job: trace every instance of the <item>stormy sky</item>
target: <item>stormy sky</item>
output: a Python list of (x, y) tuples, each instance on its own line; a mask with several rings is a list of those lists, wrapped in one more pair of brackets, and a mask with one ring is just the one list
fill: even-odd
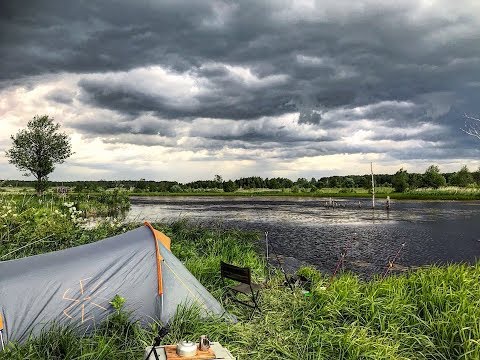
[(130, 179), (181, 180), (209, 179), (220, 173), (225, 179), (256, 175), (267, 177), (284, 176), (289, 178), (367, 173), (372, 161), (377, 172), (393, 173), (401, 167), (422, 173), (429, 164), (437, 163), (442, 171), (454, 171), (467, 164), (473, 171), (479, 166), (480, 141), (464, 133), (465, 114), (480, 115), (480, 1), (421, 0), (385, 1), (180, 1), (38, 1), (0, 1), (0, 178), (20, 179), (21, 175), (3, 155), (11, 143), (9, 136), (25, 125), (36, 114), (53, 116), (72, 137), (74, 155), (50, 177), (57, 180), (94, 179)]

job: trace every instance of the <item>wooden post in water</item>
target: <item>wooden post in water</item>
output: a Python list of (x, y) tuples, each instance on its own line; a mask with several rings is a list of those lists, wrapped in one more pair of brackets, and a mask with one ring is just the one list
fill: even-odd
[(375, 186), (374, 181), (373, 168), (373, 164), (371, 161), (371, 173), (372, 191), (372, 208), (375, 208)]

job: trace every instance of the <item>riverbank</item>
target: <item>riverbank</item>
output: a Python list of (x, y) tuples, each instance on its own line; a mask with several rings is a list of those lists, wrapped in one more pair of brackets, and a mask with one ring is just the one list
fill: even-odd
[[(234, 192), (230, 193), (222, 192), (181, 192), (177, 193), (163, 192), (131, 192), (128, 196), (176, 196), (203, 197), (208, 196), (231, 197), (263, 197), (267, 196), (278, 197), (294, 197), (335, 198), (347, 198), (352, 199), (359, 198), (370, 198), (372, 195), (367, 192), (312, 192), (298, 193), (274, 191), (253, 192)], [(386, 193), (378, 193), (374, 195), (378, 199), (386, 199), (388, 195), (392, 200), (480, 200), (480, 191), (476, 192), (434, 191), (428, 192), (423, 192), (397, 193), (394, 192)]]
[[(292, 189), (275, 190), (265, 189), (238, 190), (233, 192), (213, 191), (197, 191), (173, 192), (141, 192), (135, 191), (129, 192), (129, 196), (232, 196), (255, 197), (271, 196), (280, 197), (298, 197), (331, 198), (372, 198), (371, 190), (360, 188), (321, 188), (314, 191), (305, 188), (303, 191), (292, 191)], [(480, 200), (480, 188), (465, 188), (448, 186), (437, 189), (429, 188), (422, 188), (400, 192), (394, 192), (394, 189), (390, 187), (377, 187), (375, 193), (375, 197), (379, 199), (385, 199), (389, 196), (391, 199), (406, 200)]]
[[(256, 313), (250, 321), (250, 311), (226, 301), (227, 310), (238, 316), (240, 322), (231, 324), (215, 319), (202, 320), (197, 308), (180, 309), (164, 342), (173, 343), (183, 338), (194, 339), (205, 333), (214, 341), (219, 341), (240, 359), (475, 359), (480, 357), (480, 263), (470, 266), (462, 264), (440, 267), (432, 266), (401, 275), (363, 281), (351, 274), (340, 274), (326, 290), (330, 279), (312, 268), (303, 268), (299, 272), (311, 281), (307, 297), (299, 286), (292, 291), (284, 283), (283, 274), (274, 271), (266, 282), (265, 263), (256, 246), (259, 234), (219, 228), (202, 228), (183, 221), (170, 224), (154, 224), (172, 238), (172, 251), (214, 296), (221, 300), (223, 291), (219, 275), (220, 260), (252, 268), (255, 281), (265, 284), (261, 298), (262, 313)], [(21, 345), (13, 344), (0, 357), (8, 359), (126, 359), (141, 358), (144, 348), (152, 342), (157, 326), (142, 327), (125, 313), (113, 315), (88, 336), (80, 336), (71, 329), (55, 328)], [(80, 245), (129, 230), (139, 224), (123, 224), (109, 220), (100, 222), (94, 229), (83, 229), (78, 221), (57, 214), (65, 214), (70, 211), (55, 205), (38, 207), (34, 210), (15, 208), (11, 203), (0, 207), (0, 240), (2, 244), (0, 255), (5, 260)], [(39, 241), (31, 250), (12, 253), (5, 258), (4, 244), (9, 244), (11, 249), (36, 241), (43, 235), (52, 235), (46, 242)], [(29, 222), (28, 210), (38, 214)]]
[[(231, 192), (225, 192), (220, 189), (214, 189), (206, 191), (202, 190), (174, 192), (159, 192), (139, 191), (135, 189), (128, 190), (115, 188), (99, 192), (100, 191), (68, 192), (69, 196), (88, 197), (101, 197), (115, 192), (125, 196), (177, 196), (202, 197), (206, 196), (241, 197), (262, 197), (266, 196), (279, 197), (349, 198), (371, 198), (372, 194), (368, 189), (360, 188), (323, 188), (312, 191), (306, 189), (295, 191), (291, 189), (282, 189), (278, 190), (264, 189), (238, 190)], [(430, 188), (420, 188), (403, 192), (394, 192), (394, 189), (390, 187), (382, 187), (376, 188), (375, 198), (384, 199), (388, 198), (400, 200), (480, 200), (480, 188), (466, 188), (449, 186), (436, 189)], [(11, 195), (34, 195), (34, 188), (0, 188), (0, 196)], [(53, 193), (52, 189), (49, 193)]]

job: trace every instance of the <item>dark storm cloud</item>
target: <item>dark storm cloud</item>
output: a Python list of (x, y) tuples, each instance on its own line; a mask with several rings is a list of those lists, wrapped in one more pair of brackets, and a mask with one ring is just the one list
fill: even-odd
[(57, 103), (64, 104), (70, 104), (73, 102), (73, 98), (75, 94), (67, 90), (61, 89), (56, 89), (52, 91), (46, 96), (46, 99), (50, 100)]
[(71, 125), (75, 129), (79, 130), (83, 133), (90, 135), (109, 135), (132, 134), (153, 135), (157, 135), (169, 137), (175, 137), (176, 135), (174, 128), (160, 121), (157, 121), (153, 119), (129, 118), (123, 121), (117, 120), (96, 120), (79, 121)]
[[(416, 1), (390, 2), (314, 2), (213, 1), (209, 2), (176, 1), (128, 1), (70, 2), (50, 0), (30, 2), (2, 2), (0, 6), (0, 83), (6, 86), (32, 75), (68, 72), (84, 74), (78, 84), (81, 92), (78, 99), (86, 105), (113, 110), (132, 121), (81, 122), (71, 125), (84, 133), (103, 136), (114, 135), (115, 139), (139, 142), (139, 138), (119, 135), (140, 134), (175, 137), (174, 125), (138, 120), (145, 112), (159, 118), (193, 123), (196, 118), (232, 119), (242, 123), (299, 111), (298, 130), (284, 129), (273, 126), (242, 125), (238, 131), (219, 131), (215, 126), (207, 131), (190, 130), (191, 136), (201, 138), (204, 148), (227, 146), (249, 147), (253, 144), (274, 143), (284, 146), (306, 142), (321, 143), (290, 150), (300, 156), (336, 152), (365, 151), (382, 152), (385, 148), (365, 147), (334, 148), (329, 145), (347, 135), (342, 128), (366, 118), (373, 125), (392, 126), (396, 131), (379, 130), (368, 139), (400, 141), (415, 139), (433, 142), (455, 138), (453, 146), (445, 148), (444, 157), (467, 154), (472, 141), (458, 134), (463, 120), (458, 115), (462, 107), (473, 113), (478, 112), (478, 103), (469, 86), (480, 82), (480, 50), (478, 5), (467, 1), (452, 5), (450, 1), (441, 1), (429, 8)], [(159, 66), (175, 76), (194, 78), (201, 90), (178, 101), (179, 95), (164, 88), (142, 87), (142, 79), (128, 74), (135, 68)], [(428, 123), (442, 125), (425, 132), (400, 134), (398, 128), (414, 128)], [(54, 91), (48, 98), (59, 103), (69, 103), (69, 97)], [(328, 130), (327, 134), (308, 134), (302, 125), (309, 125)], [(111, 74), (122, 71), (128, 75), (114, 81)], [(406, 149), (395, 156), (411, 156)]]
[[(191, 97), (195, 105), (190, 106), (186, 103), (172, 103), (171, 98), (167, 92), (158, 93), (145, 89), (141, 90), (136, 86), (135, 79), (127, 77), (119, 82), (113, 83), (108, 79), (98, 78), (80, 80), (79, 85), (83, 90), (84, 101), (103, 107), (131, 114), (137, 114), (147, 111), (154, 112), (159, 116), (166, 118), (180, 119), (190, 119), (196, 117), (234, 119), (250, 119), (270, 115), (279, 115), (295, 109), (294, 104), (288, 104), (290, 97), (287, 90), (285, 77), (279, 76), (258, 80), (259, 84), (248, 84), (242, 81), (241, 77), (232, 75), (224, 66), (215, 66), (208, 69), (193, 70), (188, 74), (195, 76), (205, 87), (204, 91)], [(210, 77), (212, 69), (217, 75)]]

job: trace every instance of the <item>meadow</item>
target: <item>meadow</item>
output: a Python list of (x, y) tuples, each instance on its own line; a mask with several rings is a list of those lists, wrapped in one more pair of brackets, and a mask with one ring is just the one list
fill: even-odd
[[(350, 273), (339, 274), (330, 284), (329, 275), (307, 267), (299, 270), (299, 274), (309, 280), (307, 287), (295, 286), (292, 291), (284, 282), (283, 274), (276, 269), (268, 268), (268, 278), (266, 264), (258, 246), (259, 233), (215, 228), (203, 228), (184, 221), (170, 224), (153, 224), (172, 238), (172, 251), (186, 266), (239, 320), (235, 325), (216, 318), (201, 318), (201, 311), (195, 307), (179, 309), (164, 343), (174, 343), (181, 339), (195, 339), (204, 334), (226, 346), (239, 359), (480, 359), (480, 265), (454, 264), (442, 267), (432, 266), (383, 279), (378, 277), (365, 281)], [(112, 217), (105, 217), (93, 226), (88, 226), (87, 215), (100, 214), (90, 210), (103, 203), (97, 199), (18, 196), (0, 196), (0, 260), (7, 260), (84, 244), (126, 231), (140, 224), (125, 224)], [(154, 322), (147, 328), (141, 326), (132, 315), (118, 309), (90, 335), (77, 334), (73, 329), (55, 326), (22, 344), (10, 344), (0, 357), (8, 359), (141, 359), (145, 346), (150, 345), (160, 324)], [(219, 275), (220, 260), (252, 268), (255, 280), (264, 284), (261, 294), (261, 313), (250, 314), (250, 310), (234, 304), (223, 296), (224, 292)], [(103, 215), (108, 216), (109, 209), (104, 207)]]
[[(74, 188), (69, 189), (69, 197), (73, 196), (80, 200), (88, 200), (91, 196), (92, 199), (104, 197), (108, 199), (110, 194), (119, 194), (117, 195), (128, 199), (128, 196), (244, 196), (248, 197), (265, 196), (294, 197), (306, 197), (363, 198), (372, 196), (371, 190), (363, 188), (319, 188), (315, 190), (308, 188), (287, 188), (274, 190), (265, 188), (241, 189), (230, 192), (226, 192), (221, 189), (186, 189), (179, 191), (165, 191), (161, 192), (140, 190), (133, 187), (129, 189), (120, 187), (100, 190), (84, 190), (76, 193)], [(418, 200), (480, 200), (480, 188), (477, 186), (468, 187), (450, 186), (446, 186), (438, 188), (425, 188), (409, 189), (404, 192), (395, 192), (393, 187), (388, 186), (380, 186), (375, 188), (375, 194), (376, 198), (385, 199), (388, 195), (391, 199)], [(22, 195), (26, 196), (35, 194), (34, 187), (0, 187), (0, 196), (15, 195)], [(47, 193), (49, 195), (55, 195), (54, 189), (50, 189)]]
[[(323, 188), (312, 191), (307, 189), (294, 192), (289, 189), (280, 190), (262, 189), (238, 190), (234, 192), (212, 191), (195, 191), (173, 192), (144, 192), (134, 191), (128, 193), (132, 196), (244, 196), (248, 197), (257, 196), (301, 197), (315, 197), (326, 198), (330, 197), (337, 198), (367, 198), (373, 196), (369, 190), (360, 188)], [(388, 196), (392, 199), (402, 200), (480, 200), (480, 188), (464, 188), (451, 186), (437, 189), (429, 188), (423, 188), (411, 190), (402, 193), (398, 192), (394, 192), (394, 189), (389, 187), (381, 187), (377, 189), (374, 197), (384, 199)]]

